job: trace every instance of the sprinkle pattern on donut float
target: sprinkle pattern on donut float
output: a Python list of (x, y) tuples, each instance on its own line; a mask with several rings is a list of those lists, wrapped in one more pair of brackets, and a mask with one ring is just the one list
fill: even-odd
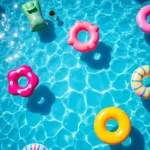
[[(8, 73), (8, 81), (9, 83), (8, 88), (9, 92), (13, 95), (19, 95), (25, 97), (26, 97), (30, 96), (33, 92), (35, 88), (38, 84), (39, 83), (39, 79), (37, 75), (33, 73), (32, 69), (28, 66), (26, 65), (24, 65), (16, 69), (12, 70)], [(24, 87), (20, 87), (18, 84), (18, 78), (25, 76), (28, 80), (28, 84)]]

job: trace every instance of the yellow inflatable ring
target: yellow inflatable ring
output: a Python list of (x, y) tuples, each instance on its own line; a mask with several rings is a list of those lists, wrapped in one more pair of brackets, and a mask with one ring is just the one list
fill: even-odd
[[(106, 108), (100, 112), (99, 113), (96, 117), (95, 120), (94, 125), (94, 129), (96, 133), (96, 134), (99, 138), (100, 139), (104, 142), (108, 144), (118, 144), (122, 142), (129, 136), (131, 129), (131, 125), (130, 120), (126, 113), (122, 110), (118, 108), (114, 107), (108, 107), (110, 108)], [(115, 119), (118, 123), (118, 128), (115, 132), (111, 132), (106, 128), (106, 124), (109, 119)]]

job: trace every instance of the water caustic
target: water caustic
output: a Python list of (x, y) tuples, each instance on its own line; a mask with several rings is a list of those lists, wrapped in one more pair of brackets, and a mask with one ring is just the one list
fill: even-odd
[[(26, 18), (20, 9), (23, 1), (19, 0), (15, 1), (5, 0), (0, 0), (0, 14), (3, 14), (0, 18), (0, 98), (0, 150), (20, 150), (26, 145), (37, 142), (53, 150), (96, 150), (101, 149), (106, 150), (127, 149), (132, 149), (149, 150), (150, 144), (149, 131), (150, 119), (149, 108), (150, 104), (147, 100), (146, 106), (144, 101), (132, 91), (130, 82), (132, 73), (139, 67), (149, 63), (150, 57), (150, 49), (149, 45), (150, 41), (150, 37), (142, 32), (136, 24), (136, 17), (137, 13), (142, 6), (148, 4), (150, 1), (147, 0), (140, 2), (136, 0), (103, 0), (99, 1), (79, 0), (58, 0), (56, 1), (52, 0), (49, 2), (42, 0), (40, 2), (43, 16), (45, 20), (50, 20), (49, 11), (53, 9), (64, 23), (62, 26), (58, 26), (57, 22), (50, 22), (48, 28), (45, 28), (37, 33), (30, 32), (29, 28), (29, 24)], [(124, 110), (131, 120), (132, 127), (130, 137), (132, 142), (127, 146), (120, 144), (116, 146), (109, 146), (98, 139), (94, 131), (93, 123), (96, 116), (102, 109), (114, 106), (118, 107)], [(39, 74), (40, 84), (52, 92), (44, 92), (37, 94), (32, 98), (23, 98), (19, 96), (13, 96), (8, 93), (7, 87), (8, 83), (6, 77), (8, 72), (13, 68), (16, 68), (24, 64), (28, 65), (34, 70), (35, 74)], [(76, 20), (88, 21), (100, 27), (100, 41), (95, 53), (101, 53), (101, 58), (95, 61), (93, 51), (92, 53), (92, 59), (89, 54), (82, 54), (74, 50), (71, 46), (67, 44), (67, 36), (69, 30)], [(46, 102), (47, 97), (52, 97), (44, 106), (50, 109), (45, 112), (39, 110), (39, 104), (36, 100), (36, 95), (38, 95), (38, 101), (44, 97)], [(36, 109), (30, 107), (29, 103), (38, 103)], [(46, 37), (51, 37), (48, 41)]]

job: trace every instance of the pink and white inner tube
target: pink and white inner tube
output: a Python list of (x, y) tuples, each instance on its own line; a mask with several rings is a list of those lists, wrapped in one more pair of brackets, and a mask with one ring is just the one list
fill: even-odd
[(143, 7), (139, 10), (139, 11), (136, 18), (136, 21), (140, 29), (146, 33), (150, 34), (150, 23), (147, 22), (147, 18), (150, 14), (150, 5), (148, 5)]
[[(72, 27), (69, 32), (68, 39), (68, 44), (74, 46), (72, 47), (81, 52), (88, 52), (92, 50), (95, 50), (97, 45), (99, 41), (99, 27), (94, 25), (89, 22), (84, 22), (76, 21), (76, 22)], [(90, 39), (86, 42), (80, 42), (77, 37), (79, 32), (81, 31), (83, 30), (87, 31), (90, 35)]]
[[(25, 65), (22, 66), (16, 69), (12, 70), (8, 73), (8, 85), (9, 83), (8, 88), (9, 92), (13, 95), (19, 95), (25, 97), (26, 97), (30, 96), (33, 92), (35, 88), (38, 84), (39, 83), (39, 79), (37, 75), (33, 73), (31, 68), (29, 66)], [(27, 78), (28, 79), (28, 83), (25, 87), (21, 87), (18, 85), (18, 81), (20, 77), (24, 77), (23, 76)]]

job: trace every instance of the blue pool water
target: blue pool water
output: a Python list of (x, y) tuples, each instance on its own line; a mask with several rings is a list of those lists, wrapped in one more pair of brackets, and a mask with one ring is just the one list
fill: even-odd
[[(20, 0), (0, 0), (0, 94), (0, 150), (20, 150), (26, 145), (35, 142), (46, 145), (50, 150), (145, 150), (150, 150), (150, 101), (141, 99), (132, 91), (130, 83), (131, 76), (134, 70), (142, 65), (149, 64), (150, 58), (150, 37), (142, 32), (137, 26), (135, 21), (136, 15), (139, 9), (150, 2), (150, 0), (60, 0), (40, 1), (43, 15), (50, 25), (39, 32), (31, 33), (29, 29), (29, 24), (26, 18), (21, 11), (21, 5), (26, 1)], [(93, 125), (95, 117), (101, 110), (110, 106), (114, 106), (123, 109), (131, 119), (132, 129), (130, 136), (123, 144), (112, 146), (105, 144), (98, 139), (94, 132)], [(83, 54), (76, 51), (67, 44), (67, 35), (70, 28), (76, 20), (88, 21), (100, 27), (100, 41), (96, 50), (90, 53)], [(23, 98), (19, 96), (12, 96), (7, 89), (8, 84), (7, 75), (10, 70), (18, 67), (24, 64), (31, 66), (34, 72), (39, 76), (40, 82), (33, 95), (28, 98)], [(51, 10), (55, 10), (60, 19), (60, 22), (52, 21), (48, 13)], [(88, 38), (88, 34), (83, 33), (79, 35), (79, 39), (84, 41)], [(19, 83), (24, 86), (27, 80), (21, 79)], [(114, 122), (109, 122), (108, 126), (113, 129)]]

